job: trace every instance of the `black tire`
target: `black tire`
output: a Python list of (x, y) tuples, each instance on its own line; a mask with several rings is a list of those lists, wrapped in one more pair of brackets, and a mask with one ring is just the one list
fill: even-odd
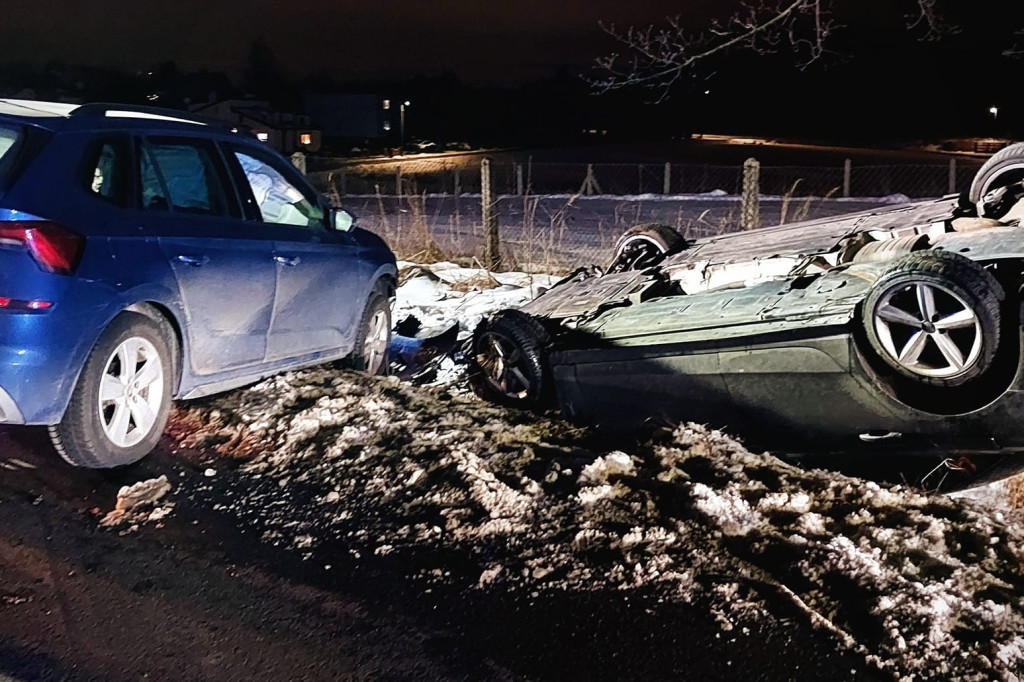
[(547, 403), (553, 388), (545, 363), (545, 353), (550, 337), (540, 323), (529, 315), (517, 310), (502, 310), (479, 324), (474, 333), (470, 358), (469, 382), (475, 393), (485, 399), (499, 404), (524, 408), (542, 407)]
[(649, 223), (636, 225), (627, 230), (617, 241), (613, 258), (608, 267), (608, 272), (621, 272), (641, 269), (657, 265), (666, 257), (684, 249), (687, 244), (685, 238), (674, 229), (664, 224)]
[(1024, 180), (1024, 143), (1017, 143), (1001, 150), (987, 160), (975, 175), (968, 195), (969, 199), (976, 207), (978, 216), (998, 219), (1005, 215), (1024, 191), (1005, 193), (997, 192), (1001, 189)]
[[(390, 288), (382, 283), (376, 286), (368, 298), (358, 329), (354, 349), (349, 358), (349, 363), (352, 368), (373, 375), (387, 375), (389, 368), (389, 349), (391, 337), (391, 323)], [(370, 343), (372, 334), (376, 335), (377, 343)]]
[[(150, 316), (133, 312), (125, 312), (115, 318), (100, 336), (83, 366), (68, 406), (60, 423), (49, 428), (50, 437), (55, 449), (65, 461), (75, 466), (94, 468), (108, 468), (132, 464), (151, 452), (161, 437), (170, 411), (173, 386), (177, 376), (177, 338), (169, 323), (158, 315)], [(162, 374), (160, 386), (143, 387), (143, 392), (125, 397), (125, 401), (148, 401), (159, 396), (159, 408), (149, 411), (154, 418), (151, 425), (144, 431), (136, 424), (135, 414), (124, 404), (120, 406), (121, 412), (128, 411), (126, 427), (131, 430), (123, 445), (115, 442), (106, 428), (117, 430), (113, 424), (118, 406), (114, 404), (103, 405), (100, 394), (101, 383), (113, 367), (119, 367), (120, 359), (115, 362), (114, 353), (131, 339), (140, 339), (151, 345)], [(140, 369), (137, 364), (135, 369), (124, 371), (136, 372)]]
[[(963, 386), (981, 378), (992, 365), (999, 347), (1001, 322), (1000, 303), (1004, 295), (1002, 288), (990, 272), (977, 263), (956, 253), (939, 250), (917, 252), (896, 260), (888, 271), (876, 281), (862, 305), (862, 322), (871, 350), (887, 365), (903, 377), (919, 385), (938, 387)], [(931, 315), (924, 314), (930, 303)]]

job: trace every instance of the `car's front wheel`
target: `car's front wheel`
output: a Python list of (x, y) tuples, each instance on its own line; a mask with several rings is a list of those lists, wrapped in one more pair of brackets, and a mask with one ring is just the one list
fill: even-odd
[(544, 355), (550, 339), (543, 327), (536, 319), (518, 310), (503, 310), (480, 324), (474, 333), (469, 375), (470, 385), (477, 395), (496, 403), (512, 406), (531, 408), (543, 406), (552, 389), (550, 379), (544, 364)]
[(71, 465), (94, 468), (107, 468), (134, 463), (150, 452), (156, 445), (162, 433), (170, 411), (174, 370), (175, 335), (165, 320), (133, 312), (125, 312), (117, 317), (101, 335), (85, 362), (67, 409), (60, 423), (48, 429), (56, 451)]
[(381, 285), (374, 289), (368, 299), (357, 333), (355, 349), (350, 357), (350, 363), (353, 368), (374, 375), (386, 375), (389, 367), (389, 348), (391, 337), (391, 320), (390, 299), (386, 288)]

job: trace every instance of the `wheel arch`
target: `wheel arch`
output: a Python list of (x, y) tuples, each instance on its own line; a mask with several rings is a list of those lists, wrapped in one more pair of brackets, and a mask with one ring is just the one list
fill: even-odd
[(187, 337), (184, 333), (184, 328), (170, 306), (155, 300), (145, 300), (126, 306), (122, 312), (133, 312), (148, 316), (152, 318), (163, 319), (170, 326), (174, 333), (172, 356), (174, 361), (172, 387), (172, 397), (176, 397), (179, 393), (183, 370), (186, 365)]

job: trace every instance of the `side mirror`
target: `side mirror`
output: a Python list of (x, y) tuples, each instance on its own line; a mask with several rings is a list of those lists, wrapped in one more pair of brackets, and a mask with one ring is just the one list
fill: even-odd
[(355, 219), (351, 214), (344, 210), (339, 208), (330, 208), (330, 228), (339, 232), (349, 232), (353, 227)]

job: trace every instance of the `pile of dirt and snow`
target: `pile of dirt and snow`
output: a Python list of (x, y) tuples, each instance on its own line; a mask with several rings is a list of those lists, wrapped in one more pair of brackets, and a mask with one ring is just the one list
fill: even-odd
[(202, 480), (189, 493), (260, 534), (266, 543), (323, 565), (340, 562), (390, 562), (424, 585), (464, 591), (499, 590), (536, 596), (556, 592), (657, 593), (660, 601), (697, 604), (710, 609), (725, 632), (796, 618), (830, 633), (841, 647), (862, 657), (866, 665), (904, 679), (1015, 679), (1024, 666), (1023, 530), (1004, 512), (973, 502), (886, 487), (833, 473), (801, 470), (768, 455), (753, 454), (724, 434), (687, 424), (648, 443), (610, 450), (599, 434), (529, 414), (507, 411), (437, 389), (417, 388), (326, 368), (274, 377), (254, 387), (176, 410), (170, 427), (184, 445), (205, 454), (245, 458), (235, 473)]

